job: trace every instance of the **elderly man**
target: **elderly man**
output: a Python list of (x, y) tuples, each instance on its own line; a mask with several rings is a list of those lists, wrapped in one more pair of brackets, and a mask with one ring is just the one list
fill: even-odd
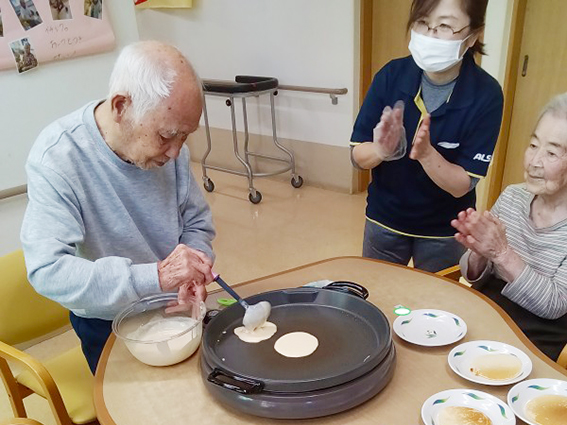
[(111, 331), (111, 321), (124, 305), (151, 293), (179, 291), (180, 296), (206, 296), (204, 285), (213, 280), (211, 269), (213, 258), (211, 243), (214, 233), (210, 210), (189, 168), (189, 152), (184, 140), (198, 127), (202, 109), (202, 97), (200, 81), (187, 60), (176, 48), (156, 42), (140, 42), (125, 47), (118, 58), (111, 76), (109, 96), (103, 101), (95, 101), (56, 121), (42, 131), (31, 150), (27, 163), (29, 203), (25, 214), (21, 235), (30, 282), (38, 292), (71, 310), (71, 322), (82, 343), (83, 350), (93, 373), (105, 342)]

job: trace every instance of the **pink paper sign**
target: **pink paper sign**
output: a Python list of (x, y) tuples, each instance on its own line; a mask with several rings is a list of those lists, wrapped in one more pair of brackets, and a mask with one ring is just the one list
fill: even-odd
[(115, 45), (115, 38), (104, 2), (112, 0), (0, 0), (0, 69), (16, 68), (20, 72), (28, 71), (46, 62), (70, 58), (97, 53), (113, 49)]

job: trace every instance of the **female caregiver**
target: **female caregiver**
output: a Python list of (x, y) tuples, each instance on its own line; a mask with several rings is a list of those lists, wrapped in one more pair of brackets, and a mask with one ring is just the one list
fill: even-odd
[(351, 138), (351, 155), (354, 165), (363, 169), (372, 169), (372, 181), (368, 190), (363, 249), (363, 256), (406, 265), (412, 256), (415, 268), (435, 272), (458, 263), (465, 249), (453, 238), (454, 232), (450, 223), (459, 211), (475, 206), (475, 184), (486, 174), (500, 129), (503, 103), (502, 91), (497, 81), (475, 64), (473, 53), (484, 54), (483, 45), (478, 39), (483, 29), (488, 0), (413, 0), (408, 25), (411, 35), (409, 46), (411, 56), (391, 61), (376, 74), (356, 120)]

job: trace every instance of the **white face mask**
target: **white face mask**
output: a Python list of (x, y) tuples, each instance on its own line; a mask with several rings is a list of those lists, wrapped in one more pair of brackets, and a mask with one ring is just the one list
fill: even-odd
[(462, 60), (466, 49), (460, 56), (461, 47), (470, 36), (462, 40), (445, 40), (427, 36), (417, 33), (411, 29), (411, 37), (409, 45), (409, 49), (414, 60), (421, 69), (427, 72), (439, 72), (447, 70)]

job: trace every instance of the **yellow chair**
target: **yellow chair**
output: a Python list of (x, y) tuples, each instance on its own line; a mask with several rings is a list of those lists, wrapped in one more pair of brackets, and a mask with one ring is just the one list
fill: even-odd
[(0, 423), (2, 425), (42, 425), (41, 423), (35, 420), (27, 418), (13, 418), (7, 420)]
[[(9, 397), (14, 415), (19, 418), (28, 418), (22, 399), (34, 393), (44, 397), (48, 402), (58, 425), (85, 424), (95, 422), (96, 418), (93, 399), (93, 385), (94, 379), (79, 346), (43, 363), (13, 346), (50, 335), (69, 324), (69, 311), (58, 304), (39, 295), (28, 282), (23, 253), (19, 250), (0, 258), (0, 373)], [(7, 361), (18, 365), (23, 371), (15, 376)]]
[[(440, 271), (435, 274), (437, 274), (455, 281), (459, 282), (461, 275), (460, 267), (458, 266), (453, 266)], [(560, 366), (567, 369), (567, 343), (556, 361)]]

